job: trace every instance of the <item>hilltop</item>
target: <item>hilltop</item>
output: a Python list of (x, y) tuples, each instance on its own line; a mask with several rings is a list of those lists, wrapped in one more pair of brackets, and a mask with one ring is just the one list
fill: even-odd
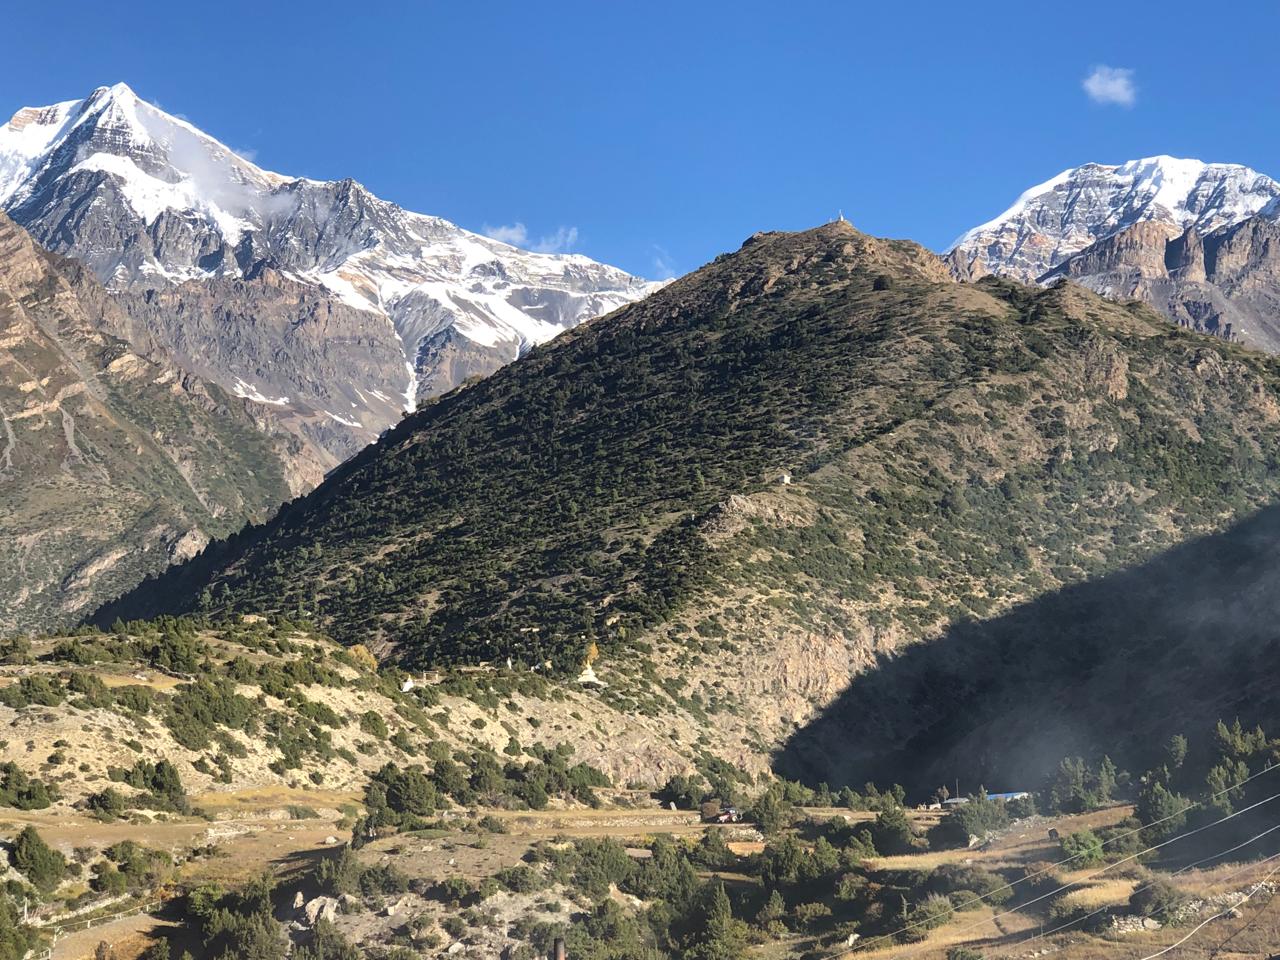
[(490, 378), (434, 401), (265, 525), (248, 528), (100, 611), (98, 621), (179, 612), (277, 612), (310, 616), (336, 637), (411, 664), (495, 663), (575, 673), (596, 646), (612, 703), (642, 710), (656, 691), (706, 715), (713, 738), (758, 761), (884, 655), (938, 637), (967, 620), (986, 620), (1053, 591), (1137, 564), (1199, 535), (1220, 531), (1276, 496), (1280, 371), (1268, 356), (1177, 329), (1142, 304), (1115, 304), (1071, 284), (1040, 289), (996, 279), (956, 284), (938, 259), (913, 243), (870, 239), (841, 221), (800, 233), (766, 233), (643, 301), (576, 329)]

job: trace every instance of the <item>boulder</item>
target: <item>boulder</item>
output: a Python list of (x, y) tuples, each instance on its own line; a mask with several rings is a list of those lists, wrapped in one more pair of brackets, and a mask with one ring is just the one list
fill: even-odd
[(338, 899), (326, 896), (320, 896), (306, 903), (303, 909), (307, 925), (314, 928), (320, 920), (333, 921), (336, 917), (339, 904)]

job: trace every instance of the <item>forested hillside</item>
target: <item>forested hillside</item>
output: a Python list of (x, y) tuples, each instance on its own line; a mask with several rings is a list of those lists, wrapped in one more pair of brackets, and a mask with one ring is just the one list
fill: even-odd
[[(456, 392), (419, 412), (265, 527), (250, 528), (102, 611), (99, 619), (170, 612), (277, 611), (314, 617), (344, 641), (385, 641), (410, 662), (500, 661), (576, 668), (595, 641), (605, 669), (640, 676), (714, 715), (718, 732), (763, 752), (837, 696), (881, 654), (1002, 614), (1024, 601), (1131, 566), (1196, 536), (1220, 530), (1271, 500), (1280, 485), (1276, 360), (1175, 328), (1144, 306), (1114, 304), (1068, 284), (1044, 291), (1007, 281), (953, 283), (933, 255), (910, 243), (875, 240), (837, 222), (802, 234), (764, 234), (646, 300), (574, 331), (482, 383)], [(1047, 634), (1024, 636), (1028, 649), (1053, 641)]]

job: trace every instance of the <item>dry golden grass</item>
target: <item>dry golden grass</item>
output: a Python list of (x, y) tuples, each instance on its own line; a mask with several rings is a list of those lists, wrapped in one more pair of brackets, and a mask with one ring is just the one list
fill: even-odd
[(839, 956), (841, 960), (944, 960), (948, 948), (961, 945), (977, 945), (1015, 934), (1025, 933), (1037, 926), (1037, 921), (1018, 914), (996, 917), (1002, 912), (994, 908), (957, 913), (952, 922), (931, 932), (927, 940), (917, 944), (900, 944), (888, 941), (871, 949), (854, 950)]
[(942, 850), (874, 858), (869, 861), (871, 868), (879, 870), (930, 870), (947, 863), (969, 860), (983, 859), (986, 852), (981, 853), (970, 850)]
[(697, 812), (654, 809), (629, 809), (601, 808), (597, 809), (559, 809), (515, 811), (496, 810), (487, 812), (504, 821), (513, 834), (532, 837), (547, 837), (562, 834), (583, 837), (610, 836), (624, 838), (646, 838), (657, 834), (700, 835), (714, 825), (703, 823)]
[[(186, 683), (187, 681), (147, 670), (145, 679), (140, 679), (132, 674), (127, 674), (88, 670), (81, 671), (96, 674), (108, 688), (128, 686), (146, 686), (161, 692), (167, 692)], [(0, 688), (11, 686), (17, 683), (21, 676), (36, 674), (52, 676), (74, 668), (63, 666), (34, 665), (15, 669), (10, 667), (7, 672), (0, 674)]]
[(188, 682), (177, 678), (161, 674), (147, 673), (145, 679), (141, 679), (131, 674), (99, 674), (101, 681), (109, 688), (113, 688), (129, 686), (146, 686), (159, 691), (165, 692), (170, 691)]
[(1080, 888), (1071, 891), (1064, 896), (1062, 901), (1065, 906), (1092, 910), (1100, 907), (1127, 903), (1137, 883), (1132, 879), (1099, 877), (1096, 882), (1090, 882)]
[(362, 802), (362, 796), (359, 792), (321, 789), (301, 789), (280, 785), (266, 785), (235, 791), (212, 791), (191, 797), (192, 806), (214, 812), (231, 809), (242, 811), (279, 808), (291, 805), (303, 805), (313, 807), (339, 807), (344, 804)]

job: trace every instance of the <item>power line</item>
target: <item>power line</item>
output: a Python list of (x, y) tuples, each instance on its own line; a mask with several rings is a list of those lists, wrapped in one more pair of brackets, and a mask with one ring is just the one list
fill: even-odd
[[(1232, 792), (1278, 767), (1269, 765), (1262, 770), (1217, 793), (1213, 794), (1204, 800), (1191, 803), (1179, 811), (1156, 820), (1139, 828), (1127, 831), (1103, 841), (1102, 846), (1105, 847), (1150, 828), (1183, 815), (1197, 806), (1201, 806)], [(1079, 853), (1049, 865), (1020, 879), (996, 888), (982, 895), (958, 905), (956, 909), (961, 909), (974, 903), (979, 902), (994, 894), (1026, 882), (1082, 857), (1085, 853)], [(883, 936), (892, 936), (901, 931)]]
[(1215, 920), (1220, 919), (1250, 900), (1263, 886), (1273, 876), (1280, 871), (1280, 865), (1273, 869), (1246, 894), (1241, 900), (1224, 910), (1208, 918), (1195, 927), (1185, 936), (1176, 942), (1156, 952), (1139, 959), (1141, 960), (1153, 960), (1184, 944), (1203, 928)]
[(1266, 799), (1204, 826), (1188, 831), (1148, 848), (1116, 861), (1077, 880), (1060, 886), (1049, 892), (992, 917), (970, 925), (953, 932), (960, 932), (990, 923), (1015, 914), (1036, 903), (1043, 901), (1085, 881), (1099, 876), (1116, 867), (1183, 839), (1192, 836), (1228, 820), (1232, 819), (1273, 800), (1280, 798), (1280, 792)]
[(1237, 937), (1250, 929), (1260, 920), (1262, 916), (1276, 901), (1276, 895), (1273, 891), (1265, 904), (1260, 907), (1251, 919), (1244, 926), (1230, 934), (1228, 937), (1211, 949), (1208, 960), (1212, 960), (1220, 954), (1224, 947)]
[[(1056, 894), (1084, 880), (1090, 879), (1115, 867), (1232, 819), (1280, 797), (1279, 793), (1203, 826), (1193, 829), (1108, 865), (1081, 880), (1067, 884), (1005, 912), (962, 928), (960, 932), (997, 921)], [(1110, 838), (1101, 845), (1105, 846), (1183, 815), (1190, 810), (1233, 792), (1253, 780), (1277, 768), (1270, 766), (1202, 800), (1189, 804), (1179, 811), (1145, 825)], [(955, 906), (956, 911), (985, 900), (994, 894), (1016, 887), (1086, 855), (1082, 852), (1051, 864), (1037, 871)], [(924, 924), (926, 920), (911, 921), (898, 929), (869, 939), (859, 948), (864, 950), (877, 942), (890, 939)]]
[[(1206, 862), (1218, 859), (1244, 847), (1267, 835), (1280, 829), (1280, 823), (1247, 840), (1230, 848), (1218, 852), (1186, 865), (1169, 875), (1178, 876)], [(1031, 943), (1052, 935), (1076, 924), (1087, 920), (1109, 909), (1110, 905), (1104, 906), (1080, 917), (1075, 918), (1049, 930), (1040, 932), (1022, 943)], [(1280, 856), (1280, 852), (1259, 861), (1250, 862), (1220, 879), (1226, 880), (1262, 863), (1266, 863)], [(1155, 883), (1154, 879), (1141, 884), (1132, 893), (1147, 889)]]

